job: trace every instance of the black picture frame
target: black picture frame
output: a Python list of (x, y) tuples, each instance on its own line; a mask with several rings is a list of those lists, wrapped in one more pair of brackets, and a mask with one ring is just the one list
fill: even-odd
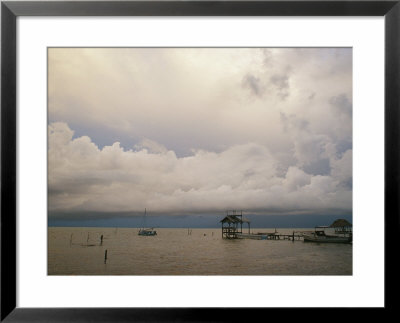
[[(16, 20), (19, 16), (384, 16), (385, 20), (385, 185), (385, 305), (383, 309), (375, 309), (376, 317), (381, 319), (382, 311), (387, 312), (396, 308), (396, 298), (394, 293), (399, 284), (396, 262), (398, 254), (396, 237), (399, 237), (399, 190), (400, 168), (399, 132), (400, 54), (400, 0), (392, 1), (379, 1), (86, 1), (72, 2), (45, 1), (41, 2), (5, 1), (1, 2), (1, 287), (1, 321), (12, 322), (84, 322), (88, 321), (105, 322), (169, 322), (236, 321), (243, 315), (251, 320), (278, 312), (285, 320), (292, 312), (287, 309), (201, 308), (54, 308), (16, 308), (17, 291), (16, 278), (16, 207), (17, 173), (16, 138), (17, 134), (16, 115), (16, 43), (17, 39)], [(330, 312), (334, 309), (325, 309)]]

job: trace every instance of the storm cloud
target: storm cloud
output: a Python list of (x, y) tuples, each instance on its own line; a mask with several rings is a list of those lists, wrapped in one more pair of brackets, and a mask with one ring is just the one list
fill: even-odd
[(161, 214), (183, 214), (240, 209), (262, 214), (313, 214), (352, 213), (352, 98), (351, 49), (342, 48), (280, 49), (234, 48), (129, 48), (111, 49), (49, 48), (49, 123), (48, 127), (49, 211), (54, 212), (141, 212), (146, 208)]

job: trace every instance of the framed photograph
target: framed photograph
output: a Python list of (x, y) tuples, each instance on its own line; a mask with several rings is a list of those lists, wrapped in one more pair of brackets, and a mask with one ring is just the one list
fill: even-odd
[(393, 257), (398, 231), (398, 196), (399, 22), (400, 4), (396, 1), (109, 1), (40, 2), (4, 1), (1, 7), (1, 69), (1, 159), (1, 320), (10, 321), (207, 321), (233, 321), (240, 311), (247, 315), (268, 315), (279, 308), (377, 308), (389, 310), (395, 306), (390, 290), (398, 284)]

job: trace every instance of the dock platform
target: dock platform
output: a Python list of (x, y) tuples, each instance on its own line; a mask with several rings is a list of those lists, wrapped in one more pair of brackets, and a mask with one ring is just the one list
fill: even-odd
[(303, 240), (303, 233), (301, 232), (294, 232), (291, 234), (283, 234), (276, 232), (269, 233), (267, 232), (260, 232), (258, 233), (248, 233), (250, 234), (237, 233), (235, 234), (235, 238), (244, 239), (267, 240), (289, 240), (293, 241), (297, 240), (299, 241)]

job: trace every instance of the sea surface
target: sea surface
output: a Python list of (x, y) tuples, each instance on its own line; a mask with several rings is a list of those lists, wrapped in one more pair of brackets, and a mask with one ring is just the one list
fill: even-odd
[[(221, 239), (221, 229), (183, 229), (157, 228), (157, 236), (138, 236), (138, 228), (87, 228), (49, 227), (48, 232), (48, 275), (55, 275), (352, 275), (352, 244), (328, 244), (281, 240)], [(312, 231), (312, 229), (297, 228), (293, 229), (277, 229), (278, 233), (291, 235), (293, 231)], [(274, 232), (275, 228), (258, 229), (252, 229), (252, 233), (263, 232)], [(103, 259), (107, 249), (107, 260)], [(101, 245), (101, 235), (103, 235), (103, 242)]]

